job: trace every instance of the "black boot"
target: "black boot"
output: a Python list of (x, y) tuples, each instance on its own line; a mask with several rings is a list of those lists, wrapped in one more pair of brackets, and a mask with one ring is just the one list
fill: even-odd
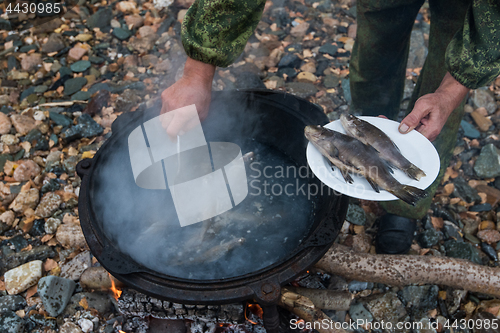
[(391, 214), (386, 214), (379, 219), (379, 224), (376, 236), (376, 250), (378, 254), (406, 254), (410, 249), (416, 228), (415, 220)]

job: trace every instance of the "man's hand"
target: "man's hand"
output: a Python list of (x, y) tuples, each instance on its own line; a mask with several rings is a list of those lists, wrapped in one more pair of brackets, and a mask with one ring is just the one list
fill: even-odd
[(162, 104), (161, 117), (162, 125), (166, 130), (168, 135), (175, 141), (177, 136), (182, 134), (191, 128), (191, 119), (188, 117), (183, 117), (182, 113), (169, 113), (169, 112), (185, 106), (195, 104), (200, 120), (205, 119), (208, 113), (211, 97), (212, 82), (215, 71), (215, 66), (192, 59), (188, 58), (185, 65), (183, 76), (174, 84), (162, 92), (161, 96), (162, 100)]
[(433, 93), (422, 96), (417, 100), (413, 109), (402, 121), (399, 127), (399, 131), (404, 134), (409, 132), (414, 129), (418, 131), (431, 141), (435, 140), (438, 135), (445, 124), (448, 118), (455, 108), (458, 107), (467, 94), (469, 89), (455, 80), (448, 72), (443, 79), (439, 88)]

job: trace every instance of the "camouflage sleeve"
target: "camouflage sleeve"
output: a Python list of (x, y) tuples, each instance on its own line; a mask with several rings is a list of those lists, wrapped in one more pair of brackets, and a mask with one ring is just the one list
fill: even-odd
[(247, 42), (260, 20), (265, 3), (265, 0), (196, 0), (189, 9), (183, 21), (182, 28), (182, 42), (188, 56), (196, 60), (222, 67), (229, 66), (240, 54), (243, 50)]
[(500, 1), (496, 0), (472, 0), (472, 4), (467, 12), (463, 29), (459, 30), (449, 45), (446, 52), (446, 58), (447, 70), (455, 79), (468, 88), (475, 89), (488, 84), (500, 75)]

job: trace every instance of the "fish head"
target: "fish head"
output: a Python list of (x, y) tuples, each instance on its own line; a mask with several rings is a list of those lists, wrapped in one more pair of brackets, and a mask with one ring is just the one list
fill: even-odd
[(351, 114), (341, 114), (340, 118), (342, 125), (344, 128), (353, 127), (357, 126), (361, 124), (361, 121), (355, 116)]
[(318, 125), (309, 125), (305, 127), (304, 132), (305, 136), (309, 141), (313, 142), (319, 140), (324, 135), (325, 131), (325, 130), (322, 126)]
[(326, 151), (324, 152), (333, 156), (338, 154), (338, 150), (335, 146), (334, 140), (339, 133), (325, 128), (319, 125), (315, 125), (313, 126), (306, 126), (305, 130), (304, 130), (306, 138), (317, 148)]

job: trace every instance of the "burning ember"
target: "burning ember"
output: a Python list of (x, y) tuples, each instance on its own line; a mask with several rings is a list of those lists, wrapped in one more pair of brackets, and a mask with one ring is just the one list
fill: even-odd
[(248, 315), (247, 317), (247, 310), (249, 310), (252, 315), (255, 316), (256, 316), (261, 319), (263, 318), (263, 311), (261, 307), (257, 304), (246, 303), (245, 315), (245, 319), (252, 324), (257, 325), (258, 323), (250, 319)]
[[(111, 283), (111, 286), (110, 291), (112, 292), (113, 296), (116, 300), (118, 300), (122, 293), (122, 291), (120, 289), (116, 288), (115, 282), (111, 274), (110, 275), (108, 272)], [(120, 331), (121, 332), (125, 333), (126, 332)]]

